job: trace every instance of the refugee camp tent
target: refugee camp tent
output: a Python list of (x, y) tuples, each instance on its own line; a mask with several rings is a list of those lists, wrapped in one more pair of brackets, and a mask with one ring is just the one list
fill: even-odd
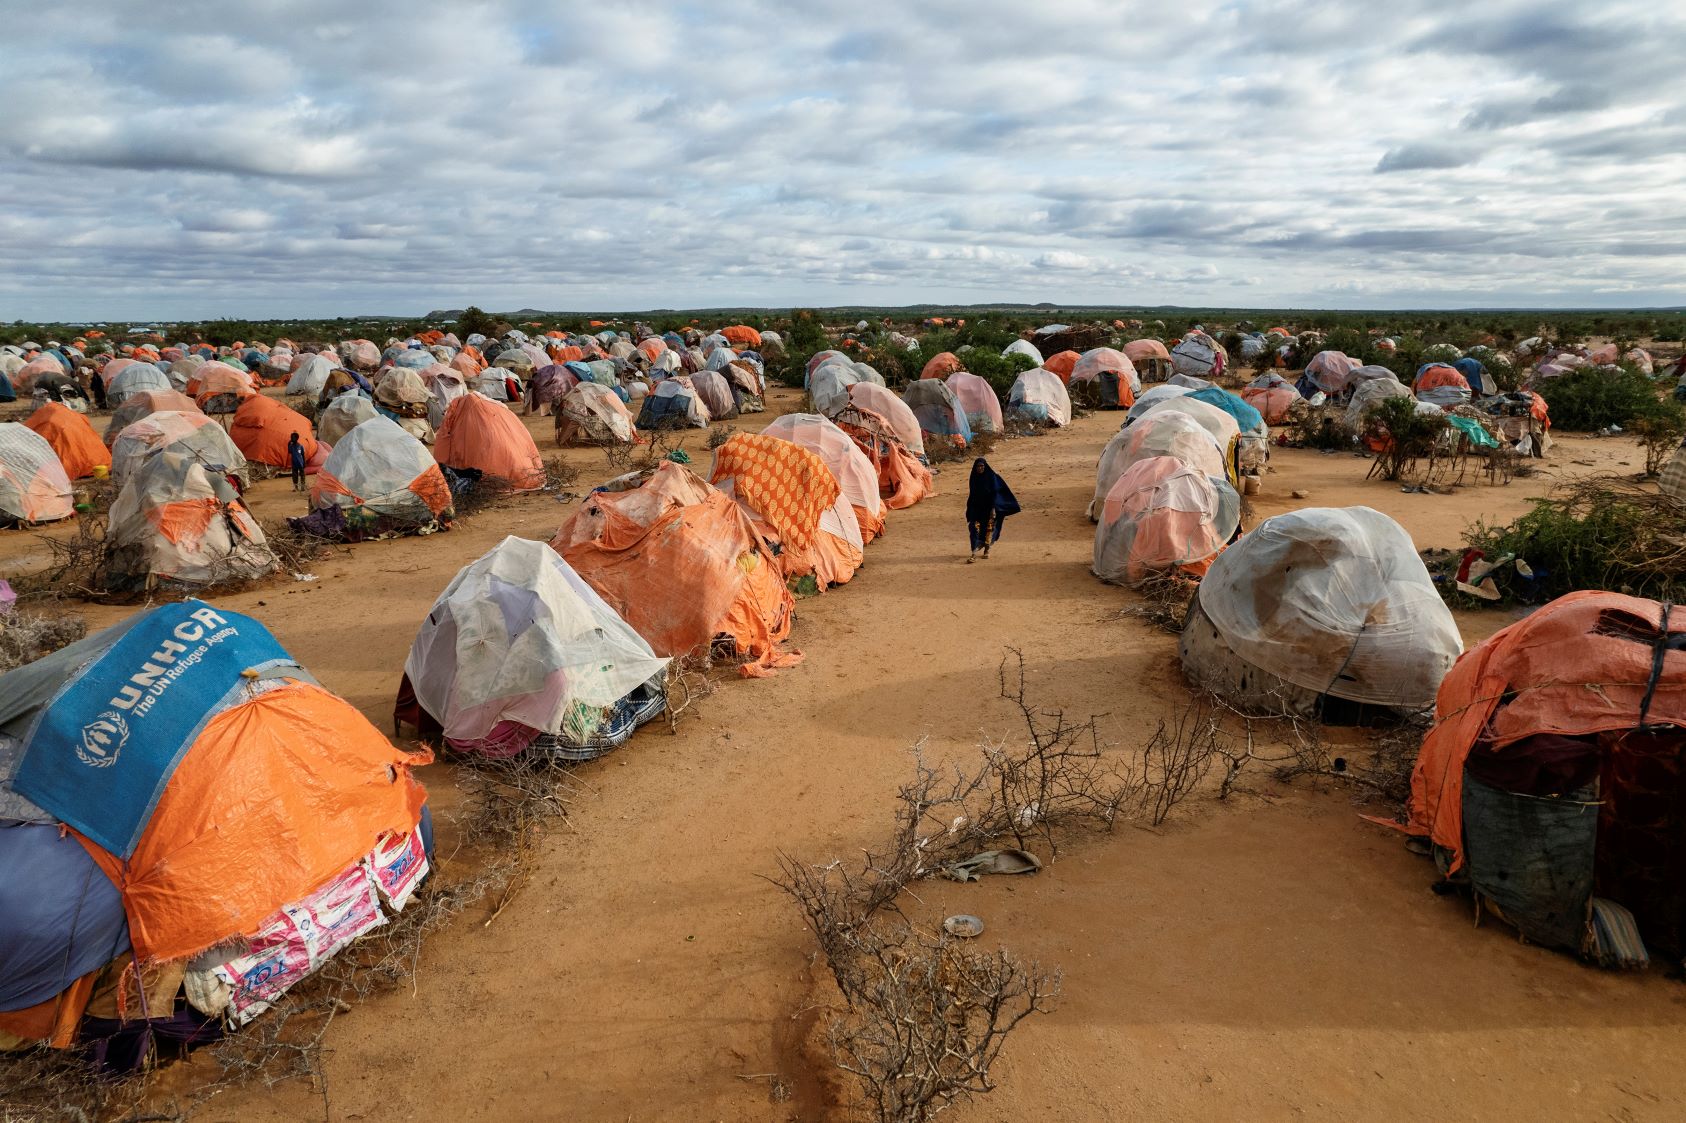
[(1682, 795), (1682, 751), (1686, 746), (1686, 611), (1642, 598), (1591, 590), (1569, 593), (1499, 631), (1460, 658), (1439, 687), (1433, 726), (1425, 738), (1413, 773), (1407, 832), (1431, 840), (1441, 871), (1465, 875), (1474, 891), (1529, 940), (1624, 966), (1643, 962), (1647, 945), (1677, 960), (1686, 950), (1686, 893), (1677, 874), (1683, 857), (1678, 812)]
[(460, 370), (450, 366), (437, 364), (419, 372), (424, 385), (432, 395), (428, 403), (428, 420), (435, 433), (442, 426), (445, 413), (452, 402), (468, 393), (465, 379)]
[(121, 431), (129, 425), (156, 412), (171, 411), (201, 413), (195, 401), (186, 395), (174, 390), (159, 391), (140, 391), (130, 396), (122, 405), (115, 408), (107, 422), (102, 441), (109, 447)]
[(1125, 425), (1132, 423), (1160, 403), (1171, 398), (1186, 396), (1196, 387), (1169, 382), (1147, 387), (1136, 399), (1126, 414)]
[(1356, 431), (1362, 427), (1364, 418), (1368, 411), (1380, 402), (1393, 397), (1412, 397), (1410, 389), (1394, 379), (1376, 378), (1357, 383), (1353, 388), (1352, 395), (1345, 408), (1343, 419), (1346, 425)]
[(710, 483), (740, 503), (763, 541), (777, 543), (780, 571), (803, 592), (810, 591), (803, 579), (813, 578), (813, 593), (849, 581), (864, 559), (864, 541), (856, 517), (838, 482), (821, 457), (798, 444), (769, 435), (737, 433), (715, 449)]
[(451, 403), (436, 437), (434, 455), (440, 465), (462, 472), (478, 473), (479, 478), (498, 487), (516, 491), (538, 490), (546, 485), (544, 466), (535, 443), (520, 419), (507, 409), (477, 392), (471, 392)]
[(1458, 629), (1408, 534), (1388, 516), (1363, 506), (1338, 509), (1308, 508), (1269, 518), (1219, 555), (1204, 578), (1181, 635), (1182, 664), (1189, 679), (1243, 709), (1263, 713), (1295, 713), (1335, 721), (1367, 717), (1366, 706), (1405, 715), (1426, 709), (1462, 647)]
[[(354, 707), (320, 687), (256, 620), (196, 600), (160, 605), (0, 678), (0, 768), (7, 816), (28, 825), (0, 831), (0, 901), (36, 903), (23, 913), (0, 911), (0, 1032), (67, 1045), (76, 1038), (97, 979), (133, 981), (138, 960), (149, 1000), (133, 997), (123, 1020), (180, 1039), (220, 1022), (242, 1025), (351, 941), (403, 907), (427, 870), (423, 789), (410, 772), (429, 758), (396, 750)], [(89, 1022), (80, 1036), (99, 1038), (126, 1028)], [(136, 1066), (151, 1053), (143, 1041), (135, 1051)]]
[(1224, 353), (1209, 338), (1195, 333), (1179, 341), (1171, 352), (1172, 365), (1175, 372), (1203, 378), (1213, 378), (1222, 374), (1224, 369)]
[(32, 392), (37, 379), (45, 376), (62, 377), (67, 373), (67, 369), (57, 357), (51, 354), (42, 354), (28, 361), (16, 371), (12, 378), (13, 385), (18, 393)]
[(1064, 350), (1051, 355), (1042, 364), (1044, 368), (1056, 374), (1069, 386), (1074, 369), (1081, 356), (1079, 352), (1072, 350)]
[(417, 726), (423, 737), (439, 735), (455, 750), (503, 758), (527, 751), (566, 761), (592, 760), (629, 739), (637, 726), (663, 713), (666, 702), (664, 680), (669, 658), (661, 657), (547, 544), (508, 536), (492, 550), (460, 570), (432, 606), (406, 658), (394, 719)]
[[(1217, 444), (1225, 450), (1225, 459), (1232, 467), (1222, 475), (1237, 483), (1241, 437), (1240, 426), (1229, 412), (1197, 397), (1199, 390), (1188, 394), (1169, 398), (1154, 405), (1131, 425), (1168, 413), (1180, 413), (1191, 417), (1211, 434)], [(1257, 463), (1249, 463), (1248, 468), (1256, 467)]]
[(387, 371), (375, 385), (373, 398), (378, 410), (384, 413), (417, 439), (427, 441), (433, 438), (434, 430), (428, 418), (432, 395), (417, 370), (396, 367)]
[(739, 413), (758, 413), (765, 411), (765, 391), (766, 387), (764, 374), (749, 363), (741, 360), (731, 363), (721, 372), (729, 382)]
[(879, 488), (878, 469), (850, 435), (826, 418), (816, 414), (787, 414), (774, 419), (763, 431), (763, 435), (789, 441), (819, 456), (839, 485), (843, 497), (853, 509), (863, 543), (869, 543), (883, 532), (886, 509)]
[(1059, 427), (1069, 425), (1071, 418), (1071, 403), (1065, 384), (1054, 374), (1040, 367), (1019, 374), (1009, 394), (1008, 413), (1020, 421)]
[(35, 408), (50, 403), (57, 403), (79, 413), (85, 413), (89, 408), (89, 403), (85, 392), (79, 383), (69, 375), (56, 373), (42, 373), (32, 380), (30, 396)]
[[(924, 459), (925, 453), (923, 433), (918, 419), (903, 399), (886, 388), (870, 384), (858, 383), (849, 388), (847, 404), (872, 413), (883, 419), (894, 435), (916, 458)], [(840, 414), (825, 414), (834, 417)]]
[(1268, 425), (1284, 425), (1291, 421), (1305, 401), (1293, 384), (1273, 371), (1265, 371), (1240, 391), (1240, 397), (1258, 410)]
[(316, 418), (318, 440), (333, 447), (356, 426), (378, 415), (373, 402), (360, 393), (346, 393), (335, 398), (319, 411)]
[(1087, 512), (1091, 521), (1098, 520), (1102, 506), (1115, 483), (1134, 464), (1153, 457), (1170, 456), (1189, 465), (1206, 477), (1228, 479), (1230, 458), (1214, 436), (1194, 418), (1182, 413), (1158, 413), (1127, 425), (1111, 438), (1103, 449), (1098, 462), (1096, 487)]
[(952, 390), (943, 381), (922, 379), (911, 382), (903, 394), (903, 400), (918, 422), (923, 445), (934, 437), (962, 447), (971, 443), (972, 435), (964, 410), (960, 406)]
[[(1197, 402), (1216, 407), (1231, 417), (1237, 426), (1237, 464), (1240, 472), (1252, 474), (1262, 469), (1269, 457), (1269, 429), (1260, 411), (1242, 398), (1215, 385), (1194, 390), (1180, 400), (1186, 403)], [(1178, 408), (1193, 408), (1189, 405)]]
[(261, 394), (255, 394), (241, 401), (229, 430), (229, 436), (247, 460), (282, 468), (290, 467), (288, 448), (290, 436), (297, 432), (307, 461), (315, 456), (317, 444), (311, 422), (305, 417), (274, 399)]
[(95, 475), (97, 469), (111, 467), (110, 452), (84, 416), (57, 403), (50, 402), (33, 411), (23, 424), (48, 441), (69, 478), (73, 480)]
[(617, 395), (607, 388), (592, 382), (580, 382), (565, 394), (557, 406), (555, 417), (556, 440), (559, 446), (631, 444), (636, 438), (633, 417)]
[(202, 411), (208, 414), (227, 414), (236, 412), (241, 402), (257, 393), (249, 374), (221, 362), (206, 362), (195, 373), (195, 381), (189, 384), (188, 390)]
[(1014, 354), (1023, 355), (1031, 359), (1036, 366), (1041, 366), (1043, 359), (1041, 352), (1030, 342), (1022, 339), (1018, 339), (1009, 344), (1002, 352), (1002, 357)]
[(336, 508), (345, 518), (345, 530), (336, 536), (356, 540), (428, 529), (451, 522), (452, 510), (451, 493), (437, 462), (420, 441), (389, 418), (376, 415), (352, 428), (332, 449), (311, 483), (312, 509)]
[(921, 371), (920, 378), (946, 379), (950, 375), (958, 371), (964, 371), (964, 365), (954, 353), (945, 351), (935, 355), (925, 363)]
[(1003, 431), (1003, 421), (1000, 401), (994, 389), (987, 380), (964, 371), (957, 371), (948, 375), (945, 381), (966, 414), (968, 423), (973, 432), (988, 432), (999, 433)]
[(0, 422), (0, 526), (56, 521), (70, 516), (74, 509), (74, 494), (70, 480), (49, 442), (23, 423)]
[(150, 364), (132, 362), (127, 364), (114, 375), (106, 380), (105, 389), (107, 405), (114, 408), (122, 404), (135, 393), (146, 391), (167, 391), (173, 389), (169, 376), (157, 367)]
[(1127, 354), (1109, 347), (1100, 347), (1083, 353), (1072, 368), (1070, 379), (1072, 383), (1096, 383), (1099, 404), (1102, 409), (1130, 408), (1142, 390), (1141, 380), (1133, 362)]
[(834, 360), (840, 361), (847, 366), (849, 362), (848, 357), (841, 351), (828, 349), (817, 352), (808, 359), (804, 368), (804, 389), (811, 389), (811, 382), (813, 374), (823, 365)]
[(693, 387), (713, 421), (738, 417), (737, 403), (730, 384), (722, 374), (714, 371), (704, 370), (690, 376)]
[(1467, 404), (1471, 398), (1470, 385), (1461, 373), (1450, 365), (1436, 364), (1426, 364), (1419, 370), (1413, 385), (1414, 394), (1418, 401), (1425, 402), (1444, 408)]
[(902, 442), (889, 422), (881, 415), (865, 408), (851, 405), (839, 413), (835, 421), (841, 431), (848, 435), (872, 464), (878, 483), (878, 492), (889, 509), (906, 509), (933, 491), (931, 470)]
[(653, 431), (689, 428), (707, 428), (712, 418), (694, 387), (679, 378), (669, 378), (658, 383), (653, 392), (646, 396), (637, 419), (637, 427), (642, 430)]
[(336, 349), (345, 365), (365, 372), (375, 370), (380, 364), (380, 350), (369, 340), (358, 339), (345, 341), (339, 344)]
[(335, 368), (336, 364), (329, 356), (321, 354), (313, 354), (304, 357), (291, 372), (285, 388), (285, 393), (289, 395), (306, 395), (314, 398), (321, 394), (326, 385), (328, 377)]
[(738, 504), (680, 464), (663, 460), (643, 483), (623, 490), (595, 490), (557, 532), (550, 544), (660, 656), (677, 658), (708, 650), (719, 638), (732, 656), (746, 660), (741, 673), (759, 677), (800, 661), (800, 655), (780, 650), (778, 645), (789, 634), (794, 604), (777, 562)]
[(1199, 578), (1239, 528), (1240, 497), (1225, 479), (1209, 477), (1173, 456), (1149, 457), (1130, 466), (1109, 489), (1099, 514), (1094, 543), (1092, 572), (1107, 583), (1136, 585), (1157, 576), (1176, 572)]
[(851, 365), (844, 361), (833, 361), (822, 364), (809, 375), (808, 386), (809, 400), (815, 412), (830, 416), (842, 409), (850, 399), (851, 387), (861, 381)]
[(1306, 366), (1303, 376), (1312, 386), (1328, 395), (1335, 396), (1345, 393), (1353, 381), (1353, 374), (1362, 364), (1339, 351), (1325, 350), (1317, 353)]
[(165, 450), (187, 454), (216, 475), (236, 477), (241, 488), (249, 486), (250, 480), (247, 460), (226, 431), (208, 416), (195, 409), (190, 411), (165, 410), (150, 414), (124, 428), (112, 443), (112, 476), (121, 485), (154, 451)]
[(257, 579), (280, 568), (262, 530), (222, 473), (210, 471), (189, 452), (169, 446), (145, 457), (126, 477), (110, 511), (108, 535), (110, 555), (105, 574), (106, 587), (113, 592), (194, 589), (230, 581)]
[(1122, 349), (1139, 373), (1143, 371), (1151, 371), (1157, 378), (1162, 379), (1169, 376), (1172, 366), (1170, 353), (1161, 341), (1157, 339), (1142, 338), (1130, 341)]

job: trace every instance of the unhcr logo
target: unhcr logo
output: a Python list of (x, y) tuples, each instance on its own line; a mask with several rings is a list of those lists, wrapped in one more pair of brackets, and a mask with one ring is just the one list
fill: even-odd
[(93, 721), (84, 726), (81, 733), (81, 742), (77, 749), (77, 755), (84, 763), (97, 768), (107, 767), (115, 763), (129, 736), (129, 729), (123, 716), (117, 712), (108, 710), (102, 713)]

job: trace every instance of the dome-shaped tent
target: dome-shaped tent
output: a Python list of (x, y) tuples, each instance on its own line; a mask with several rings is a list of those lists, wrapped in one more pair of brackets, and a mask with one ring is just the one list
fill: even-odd
[(1095, 382), (1100, 408), (1105, 409), (1129, 408), (1142, 391), (1141, 381), (1134, 364), (1127, 354), (1109, 347), (1100, 347), (1083, 353), (1074, 364), (1070, 376), (1071, 384)]
[(172, 387), (168, 374), (151, 364), (130, 362), (106, 382), (106, 403), (113, 408), (121, 405), (133, 394), (144, 391), (169, 391)]
[(1065, 384), (1053, 373), (1041, 368), (1036, 368), (1019, 374), (1009, 394), (1008, 412), (1018, 420), (1058, 427), (1069, 425), (1071, 418), (1071, 403)]
[[(1462, 647), (1457, 628), (1407, 533), (1388, 516), (1362, 506), (1341, 509), (1309, 508), (1269, 518), (1220, 555), (1203, 580), (1181, 638), (1182, 664), (1190, 680), (1251, 711), (1330, 717), (1371, 706), (1408, 714), (1426, 708)], [(1329, 706), (1330, 698), (1355, 706)]]
[(1491, 636), (1458, 659), (1439, 687), (1434, 724), (1424, 739), (1413, 773), (1407, 832), (1433, 842), (1442, 871), (1464, 874), (1475, 893), (1531, 941), (1626, 965), (1645, 955), (1637, 943), (1625, 953), (1614, 945), (1607, 921), (1625, 911), (1640, 940), (1676, 959), (1686, 951), (1686, 893), (1678, 876), (1683, 842), (1678, 817), (1683, 781), (1680, 765), (1686, 734), (1686, 612), (1650, 600), (1601, 591), (1578, 591), (1559, 598)]
[(1022, 355), (1030, 359), (1037, 366), (1041, 366), (1043, 357), (1038, 349), (1030, 342), (1022, 339), (1018, 339), (1009, 344), (1002, 352), (1002, 357), (1015, 354)]
[(378, 415), (373, 402), (360, 393), (346, 393), (335, 398), (319, 411), (316, 418), (318, 440), (334, 446), (357, 425)]
[(559, 446), (631, 444), (636, 438), (633, 417), (617, 395), (607, 388), (592, 382), (580, 382), (567, 392), (557, 404), (555, 426), (556, 439)]
[(1292, 383), (1273, 371), (1265, 371), (1240, 391), (1240, 397), (1259, 411), (1265, 422), (1270, 425), (1284, 425), (1290, 423), (1305, 401)]
[(428, 732), (428, 719), (454, 749), (500, 757), (530, 751), (571, 761), (590, 760), (627, 741), (636, 727), (665, 709), (663, 682), (667, 664), (549, 545), (508, 536), (491, 551), (462, 569), (444, 590), (425, 619), (406, 658), (397, 715)]
[(884, 387), (865, 383), (859, 383), (849, 388), (847, 404), (870, 412), (884, 419), (894, 436), (903, 443), (914, 456), (922, 459), (925, 455), (923, 435), (918, 419), (901, 397)]
[(377, 415), (357, 425), (335, 444), (311, 483), (311, 504), (314, 509), (339, 508), (356, 538), (429, 527), (450, 521), (452, 503), (449, 488), (436, 461), (420, 441), (388, 418)]
[(1095, 536), (1092, 572), (1108, 583), (1133, 585), (1172, 571), (1199, 578), (1235, 533), (1240, 519), (1240, 498), (1224, 479), (1213, 479), (1173, 457), (1151, 457), (1133, 464), (1113, 485), (1102, 504)]
[(247, 460), (225, 430), (208, 416), (196, 410), (184, 411), (165, 410), (150, 414), (124, 428), (114, 439), (112, 446), (112, 476), (120, 485), (153, 453), (164, 450), (185, 454), (219, 476), (234, 476), (244, 488), (250, 484)]
[(821, 457), (798, 444), (769, 435), (737, 433), (715, 449), (710, 483), (742, 505), (762, 539), (779, 543), (778, 563), (787, 580), (797, 581), (812, 576), (817, 591), (848, 581), (863, 562), (864, 541), (856, 518), (837, 481)]
[(321, 354), (313, 354), (304, 357), (291, 372), (285, 388), (285, 393), (289, 395), (305, 395), (314, 398), (320, 395), (326, 384), (329, 375), (337, 366), (328, 356)]
[(999, 433), (1003, 431), (1003, 419), (1000, 401), (993, 387), (985, 379), (962, 370), (951, 373), (945, 381), (966, 414), (969, 425), (973, 432), (986, 432)]
[(1202, 334), (1192, 334), (1178, 342), (1171, 352), (1171, 361), (1175, 372), (1202, 378), (1215, 378), (1223, 373), (1225, 366), (1224, 351)]
[(544, 466), (536, 445), (522, 422), (508, 409), (474, 391), (453, 401), (436, 436), (434, 455), (440, 465), (460, 471), (478, 472), (485, 483), (515, 491), (537, 490), (545, 486)]
[(886, 509), (880, 494), (877, 469), (851, 436), (825, 417), (815, 414), (787, 414), (774, 419), (763, 431), (763, 435), (789, 441), (819, 456), (839, 485), (843, 498), (853, 507), (863, 543), (869, 543), (883, 532)]
[(707, 408), (694, 388), (688, 381), (680, 378), (663, 379), (644, 399), (637, 421), (637, 427), (642, 430), (653, 431), (689, 428), (706, 428), (712, 420)]
[(256, 394), (240, 402), (228, 435), (247, 460), (282, 468), (290, 467), (288, 445), (292, 434), (297, 433), (307, 462), (315, 456), (317, 445), (312, 424), (307, 418), (276, 400), (261, 394)]
[(157, 412), (170, 411), (202, 413), (193, 399), (175, 390), (159, 391), (141, 391), (131, 396), (120, 406), (114, 409), (103, 434), (103, 442), (110, 448), (119, 433), (129, 425)]
[(1112, 437), (1103, 449), (1098, 462), (1096, 487), (1087, 513), (1092, 521), (1098, 519), (1101, 506), (1119, 477), (1134, 464), (1153, 457), (1171, 456), (1189, 465), (1203, 475), (1215, 478), (1228, 478), (1228, 456), (1209, 431), (1193, 418), (1185, 414), (1172, 412), (1155, 414), (1128, 425)]
[(943, 381), (922, 379), (910, 382), (903, 395), (903, 402), (916, 418), (921, 434), (921, 445), (933, 437), (963, 446), (971, 443), (972, 436), (965, 412), (958, 403), (952, 391)]
[(128, 473), (110, 509), (108, 539), (111, 557), (106, 567), (106, 586), (113, 591), (198, 589), (227, 582), (257, 579), (280, 567), (260, 527), (223, 474), (208, 469), (187, 450), (169, 446), (145, 457)]
[(707, 650), (722, 636), (732, 654), (747, 660), (741, 673), (758, 677), (800, 661), (799, 655), (782, 651), (778, 645), (788, 635), (794, 606), (777, 561), (763, 546), (739, 505), (681, 465), (664, 460), (640, 486), (626, 490), (593, 492), (559, 530), (550, 544), (661, 657), (680, 657)]
[(74, 494), (69, 477), (47, 440), (21, 423), (0, 423), (0, 525), (49, 522), (69, 517), (74, 512)]
[(98, 468), (111, 466), (110, 452), (84, 416), (57, 403), (49, 402), (32, 412), (23, 424), (48, 441), (69, 478), (73, 480), (95, 475)]

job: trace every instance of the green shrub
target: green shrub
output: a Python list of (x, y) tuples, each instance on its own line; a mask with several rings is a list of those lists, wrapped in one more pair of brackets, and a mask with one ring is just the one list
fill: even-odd
[(1617, 371), (1582, 368), (1541, 382), (1536, 388), (1548, 404), (1552, 424), (1558, 428), (1574, 431), (1595, 431), (1614, 425), (1626, 427), (1639, 418), (1660, 416), (1665, 410), (1651, 379), (1631, 367), (1625, 366)]

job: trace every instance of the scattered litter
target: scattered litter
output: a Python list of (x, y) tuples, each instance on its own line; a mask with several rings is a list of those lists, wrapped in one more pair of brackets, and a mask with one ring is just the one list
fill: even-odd
[(980, 918), (967, 914), (958, 914), (946, 918), (943, 923), (943, 928), (949, 935), (970, 939), (981, 935), (984, 930), (984, 923)]
[(293, 576), (296, 581), (307, 582), (314, 582), (319, 580), (319, 575), (294, 572)]
[(1041, 862), (1036, 856), (1024, 850), (1008, 849), (985, 851), (944, 867), (943, 873), (954, 880), (962, 882), (978, 881), (983, 874), (997, 874), (1010, 875), (1034, 873), (1040, 870)]

